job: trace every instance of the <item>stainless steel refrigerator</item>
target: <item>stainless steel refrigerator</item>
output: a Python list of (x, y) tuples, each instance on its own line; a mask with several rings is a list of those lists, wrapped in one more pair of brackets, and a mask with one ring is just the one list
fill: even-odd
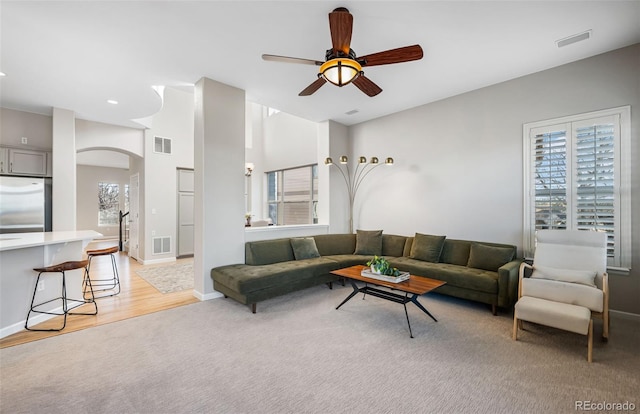
[(7, 176), (0, 176), (0, 234), (7, 233), (36, 232), (51, 231), (51, 178), (38, 178)]

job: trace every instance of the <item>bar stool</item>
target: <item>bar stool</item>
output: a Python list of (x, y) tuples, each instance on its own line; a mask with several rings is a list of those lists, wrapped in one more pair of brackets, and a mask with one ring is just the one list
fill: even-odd
[[(71, 270), (80, 269), (84, 269), (85, 275), (85, 279), (88, 272), (87, 268), (88, 264), (88, 259), (81, 261), (70, 261), (55, 265), (39, 268), (33, 268), (34, 271), (39, 272), (35, 286), (30, 308), (25, 323), (25, 329), (32, 331), (61, 331), (66, 327), (67, 314), (80, 315), (95, 315), (99, 312), (93, 296), (93, 291), (90, 286), (91, 298), (81, 300), (68, 298), (66, 290), (66, 272)], [(38, 304), (34, 305), (40, 279), (44, 273), (62, 273), (62, 283), (61, 296)], [(34, 329), (29, 327), (29, 320), (31, 313), (37, 313), (53, 315), (64, 315), (63, 326), (58, 329)], [(37, 310), (40, 307), (55, 301), (60, 299), (62, 303), (62, 313), (49, 311)], [(94, 303), (95, 312), (91, 313), (69, 312), (72, 310), (87, 303)], [(73, 306), (69, 306), (69, 302), (74, 302)]]
[[(115, 255), (120, 249), (116, 246), (113, 247), (93, 250), (87, 250), (88, 262), (89, 262), (83, 283), (83, 296), (86, 300), (88, 291), (92, 289), (94, 293), (101, 292), (112, 291), (111, 293), (98, 296), (95, 296), (95, 299), (106, 297), (114, 296), (120, 293), (120, 284)], [(109, 255), (111, 259), (112, 269), (112, 275), (110, 278), (90, 279), (90, 270), (92, 259), (97, 256), (105, 256)]]

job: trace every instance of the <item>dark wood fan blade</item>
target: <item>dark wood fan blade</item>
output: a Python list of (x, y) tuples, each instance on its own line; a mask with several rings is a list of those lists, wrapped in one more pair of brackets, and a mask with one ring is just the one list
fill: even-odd
[(352, 81), (353, 84), (366, 94), (371, 97), (375, 96), (383, 91), (379, 86), (369, 79), (362, 74), (360, 74), (356, 79)]
[(309, 86), (299, 93), (299, 96), (308, 96), (314, 93), (322, 86), (326, 83), (326, 80), (322, 77), (318, 77), (318, 79), (309, 85)]
[(346, 8), (341, 7), (336, 9), (329, 14), (330, 31), (332, 40), (332, 44), (334, 51), (334, 55), (337, 51), (341, 51), (344, 55), (348, 56), (350, 51), (350, 46), (353, 23), (353, 17)]
[(319, 66), (323, 64), (324, 62), (309, 59), (290, 57), (274, 55), (267, 54), (263, 54), (262, 59), (266, 61), (272, 61), (288, 63), (303, 64), (314, 65)]
[(357, 59), (362, 66), (372, 66), (390, 64), (405, 62), (409, 61), (418, 60), (423, 57), (423, 49), (418, 45), (411, 45), (413, 46), (408, 46), (376, 53), (359, 57)]

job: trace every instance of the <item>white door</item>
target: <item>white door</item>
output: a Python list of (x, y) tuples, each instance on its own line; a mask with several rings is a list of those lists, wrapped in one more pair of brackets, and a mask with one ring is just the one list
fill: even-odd
[(178, 169), (178, 213), (178, 244), (177, 255), (180, 256), (194, 255), (194, 170)]
[(128, 253), (131, 258), (138, 259), (139, 241), (138, 232), (139, 234), (139, 174), (130, 175), (129, 198), (129, 246)]

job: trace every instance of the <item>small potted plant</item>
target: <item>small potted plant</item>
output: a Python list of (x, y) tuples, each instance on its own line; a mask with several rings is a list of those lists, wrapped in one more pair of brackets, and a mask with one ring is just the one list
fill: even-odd
[(370, 266), (371, 272), (376, 274), (392, 276), (400, 276), (400, 271), (396, 268), (391, 267), (389, 263), (384, 257), (374, 256), (374, 258), (370, 260), (365, 265)]

